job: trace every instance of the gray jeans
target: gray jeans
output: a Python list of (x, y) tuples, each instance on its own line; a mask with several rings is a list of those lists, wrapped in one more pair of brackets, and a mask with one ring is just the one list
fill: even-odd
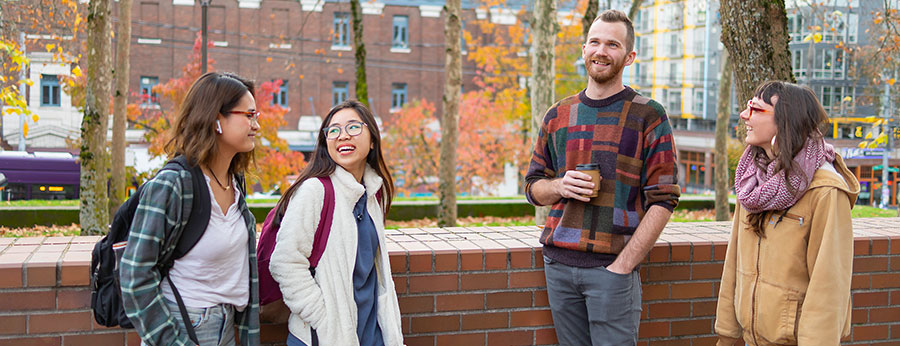
[[(233, 306), (229, 304), (220, 304), (211, 307), (203, 308), (198, 308), (186, 307), (186, 311), (190, 319), (199, 342), (201, 346), (236, 346), (234, 330), (234, 318), (235, 310)], [(188, 333), (182, 321), (182, 317), (177, 303), (170, 301), (166, 298), (166, 304), (174, 318), (178, 326), (178, 330), (181, 335), (187, 336)], [(147, 344), (142, 342), (142, 346)]]
[(544, 257), (549, 302), (559, 344), (563, 346), (617, 346), (636, 345), (641, 312), (641, 285), (639, 273), (635, 271), (625, 275), (614, 273), (603, 267), (591, 268), (572, 267)]

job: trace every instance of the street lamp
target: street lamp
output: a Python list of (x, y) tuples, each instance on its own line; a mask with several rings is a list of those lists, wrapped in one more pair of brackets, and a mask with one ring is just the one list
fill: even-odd
[(208, 20), (208, 8), (211, 0), (201, 0), (201, 67), (201, 74), (205, 74), (207, 71), (207, 52)]

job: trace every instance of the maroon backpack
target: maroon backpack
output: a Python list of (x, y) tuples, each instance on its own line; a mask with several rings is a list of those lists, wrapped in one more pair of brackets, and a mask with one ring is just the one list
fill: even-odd
[[(290, 315), (290, 311), (283, 302), (283, 296), (278, 283), (272, 276), (269, 270), (270, 259), (276, 244), (276, 239), (284, 214), (277, 212), (281, 209), (279, 203), (268, 213), (263, 225), (257, 248), (258, 271), (260, 304), (260, 319), (267, 322), (278, 323), (286, 323)], [(334, 213), (335, 197), (333, 184), (330, 177), (317, 177), (323, 185), (325, 190), (323, 207), (320, 216), (320, 221), (317, 227), (313, 243), (313, 248), (309, 259), (311, 275), (315, 276), (315, 269), (325, 249), (330, 231)], [(382, 192), (380, 189), (376, 194), (379, 204), (382, 204)], [(290, 198), (285, 198), (284, 203), (288, 202)]]

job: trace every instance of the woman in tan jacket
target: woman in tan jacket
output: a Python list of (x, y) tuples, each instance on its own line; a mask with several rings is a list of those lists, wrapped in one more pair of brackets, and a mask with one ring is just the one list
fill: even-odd
[(859, 191), (859, 183), (830, 144), (825, 143), (821, 130), (827, 122), (827, 115), (810, 88), (776, 81), (762, 84), (740, 116), (747, 124), (746, 149), (736, 169), (735, 186), (738, 202), (735, 212), (732, 236), (728, 246), (718, 301), (715, 329), (719, 337), (718, 345), (733, 345), (740, 337), (749, 345), (839, 345), (840, 339), (850, 334), (850, 285), (852, 273), (853, 240), (850, 211)]

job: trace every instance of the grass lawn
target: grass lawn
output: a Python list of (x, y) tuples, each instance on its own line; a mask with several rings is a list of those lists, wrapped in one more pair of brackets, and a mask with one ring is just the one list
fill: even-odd
[(80, 206), (80, 200), (17, 200), (15, 201), (0, 201), (0, 207), (6, 207), (4, 206), (15, 207), (29, 207), (38, 206), (45, 207), (68, 206)]

